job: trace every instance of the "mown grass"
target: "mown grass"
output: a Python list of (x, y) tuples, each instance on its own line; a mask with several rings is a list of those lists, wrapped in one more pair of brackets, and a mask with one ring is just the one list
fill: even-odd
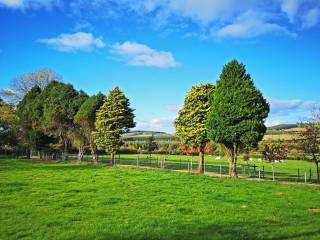
[(0, 239), (141, 239), (320, 239), (320, 214), (317, 209), (320, 209), (320, 188), (314, 186), (213, 178), (209, 177), (169, 171), (139, 169), (119, 167), (104, 167), (87, 164), (53, 163), (46, 163), (9, 159), (0, 159), (0, 212)]

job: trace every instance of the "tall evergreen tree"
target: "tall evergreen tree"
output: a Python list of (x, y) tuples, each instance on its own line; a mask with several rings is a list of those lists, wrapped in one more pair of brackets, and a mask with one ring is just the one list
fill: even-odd
[(130, 128), (136, 127), (135, 126), (133, 110), (130, 106), (129, 101), (121, 90), (117, 87), (110, 91), (108, 95), (105, 99), (103, 104), (97, 112), (97, 116), (95, 124), (96, 131), (94, 133), (96, 143), (99, 149), (105, 150), (111, 153), (112, 164), (116, 163), (115, 162), (115, 154), (122, 144), (121, 137), (122, 134), (128, 132)]
[(78, 92), (74, 89), (72, 85), (59, 82), (53, 80), (43, 91), (41, 95), (37, 99), (38, 105), (36, 108), (37, 115), (41, 120), (41, 125), (49, 135), (59, 138), (62, 146), (63, 152), (63, 160), (67, 160), (68, 156), (68, 152), (70, 145), (69, 131), (73, 129), (74, 125), (74, 117), (78, 110), (82, 104), (86, 99), (86, 94), (82, 91)]
[(74, 119), (75, 123), (79, 125), (89, 143), (89, 145), (93, 159), (94, 162), (96, 163), (98, 159), (97, 152), (97, 147), (95, 143), (93, 133), (95, 130), (95, 126), (96, 114), (97, 110), (101, 107), (104, 101), (105, 96), (102, 93), (98, 93), (98, 94), (90, 97), (82, 104)]
[(240, 147), (245, 146), (254, 146), (262, 139), (266, 131), (266, 128), (264, 122), (268, 115), (269, 111), (269, 106), (267, 102), (263, 97), (262, 93), (255, 87), (250, 75), (246, 73), (245, 65), (239, 63), (235, 60), (233, 60), (226, 65), (225, 64), (214, 92), (210, 94), (210, 110), (207, 123), (208, 135), (210, 139), (225, 146), (230, 156), (229, 169), (229, 174), (233, 177), (237, 176), (236, 167), (237, 161), (237, 157)]
[(40, 150), (40, 148), (44, 148), (48, 143), (49, 138), (36, 126), (35, 121), (35, 109), (36, 101), (37, 97), (41, 94), (41, 90), (39, 86), (35, 85), (30, 91), (26, 93), (26, 94), (23, 98), (19, 103), (17, 107), (17, 113), (18, 119), (17, 123), (18, 127), (18, 133), (19, 141), (23, 148), (25, 148), (27, 153), (27, 158), (30, 158), (30, 149), (33, 148)]
[(179, 112), (179, 116), (175, 121), (176, 134), (183, 143), (195, 149), (198, 149), (199, 157), (199, 172), (203, 174), (204, 168), (204, 153), (206, 144), (208, 141), (206, 125), (209, 108), (209, 94), (214, 91), (214, 86), (211, 84), (202, 84), (197, 86), (193, 86), (187, 94), (185, 98), (184, 105)]

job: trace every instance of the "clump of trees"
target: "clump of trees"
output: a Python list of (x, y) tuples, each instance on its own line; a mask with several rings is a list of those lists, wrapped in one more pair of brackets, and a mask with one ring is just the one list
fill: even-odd
[[(81, 161), (86, 149), (90, 149), (94, 162), (97, 162), (97, 145), (104, 150), (108, 150), (112, 155), (113, 160), (115, 152), (119, 149), (121, 143), (120, 136), (131, 128), (135, 126), (133, 110), (129, 106), (129, 101), (118, 87), (111, 91), (107, 97), (100, 93), (90, 97), (83, 90), (78, 91), (70, 84), (66, 84), (61, 81), (53, 71), (46, 69), (36, 72), (23, 75), (13, 81), (12, 87), (13, 91), (7, 91), (3, 93), (7, 98), (11, 98), (11, 102), (18, 101), (17, 106), (6, 103), (0, 98), (0, 108), (1, 112), (0, 121), (0, 142), (10, 143), (10, 135), (14, 135), (13, 139), (15, 139), (19, 148), (24, 149), (27, 158), (30, 158), (31, 149), (40, 151), (51, 152), (62, 151), (62, 160), (67, 160), (71, 148), (78, 148), (78, 160)], [(1, 143), (1, 149), (5, 145)]]

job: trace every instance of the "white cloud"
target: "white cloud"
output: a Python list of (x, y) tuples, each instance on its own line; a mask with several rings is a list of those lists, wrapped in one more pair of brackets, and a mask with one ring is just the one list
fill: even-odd
[(136, 66), (156, 67), (160, 68), (168, 68), (175, 67), (179, 65), (174, 58), (171, 52), (161, 51), (156, 50), (151, 48), (146, 45), (133, 42), (127, 41), (121, 44), (117, 43), (111, 46), (111, 53), (118, 57), (129, 65)]
[(306, 12), (306, 14), (302, 16), (302, 27), (305, 28), (310, 28), (316, 26), (320, 21), (320, 8), (313, 8)]
[(97, 38), (92, 35), (92, 33), (80, 32), (76, 32), (78, 33), (70, 34), (61, 34), (55, 38), (40, 39), (39, 42), (42, 43), (46, 44), (53, 47), (55, 49), (59, 51), (67, 52), (84, 51), (91, 51), (95, 48), (103, 48), (105, 47), (105, 43), (103, 41), (102, 37), (97, 37)]
[(282, 11), (287, 14), (288, 17), (291, 22), (294, 22), (295, 17), (298, 12), (299, 7), (302, 2), (301, 0), (284, 0), (281, 6)]
[(135, 129), (138, 130), (157, 131), (159, 131), (169, 133), (173, 133), (174, 131), (174, 125), (173, 127), (174, 118), (153, 118), (147, 121), (137, 121), (137, 125)]
[(295, 36), (295, 34), (290, 32), (284, 27), (277, 24), (268, 22), (267, 16), (260, 13), (256, 13), (249, 11), (242, 15), (238, 17), (238, 18), (235, 22), (225, 26), (213, 33), (215, 35), (219, 37), (245, 38), (250, 38), (272, 33), (273, 34), (284, 34), (292, 36)]
[(45, 8), (49, 10), (53, 7), (60, 7), (63, 5), (63, 1), (61, 0), (0, 0), (0, 7), (4, 7), (14, 9), (27, 9), (31, 8), (32, 9), (36, 9)]
[(318, 102), (314, 101), (308, 101), (297, 99), (286, 100), (274, 99), (270, 99), (269, 97), (268, 101), (270, 105), (270, 113), (275, 115), (278, 114), (286, 114), (296, 112), (310, 111), (315, 105), (319, 104)]
[(266, 123), (267, 126), (271, 126), (279, 124), (288, 123), (296, 123), (302, 121), (305, 117), (309, 115), (313, 108), (317, 106), (320, 106), (320, 101), (317, 101), (294, 99), (285, 100), (281, 99), (273, 99), (269, 98), (268, 101), (270, 105), (270, 113)]

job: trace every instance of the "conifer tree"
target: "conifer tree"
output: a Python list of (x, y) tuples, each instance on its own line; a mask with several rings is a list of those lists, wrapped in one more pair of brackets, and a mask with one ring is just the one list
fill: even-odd
[(199, 156), (199, 167), (198, 169), (201, 174), (204, 170), (204, 153), (206, 144), (208, 141), (206, 125), (209, 108), (209, 94), (214, 91), (214, 86), (211, 84), (202, 84), (197, 86), (193, 86), (187, 94), (185, 98), (184, 105), (179, 112), (179, 116), (175, 121), (176, 134), (182, 142), (184, 144), (188, 146), (198, 150)]
[(136, 127), (135, 126), (133, 109), (130, 106), (129, 100), (121, 90), (117, 87), (110, 91), (108, 95), (105, 99), (103, 104), (96, 114), (97, 117), (95, 122), (95, 126), (96, 130), (94, 133), (95, 139), (98, 149), (105, 150), (111, 153), (112, 164), (115, 164), (115, 154), (122, 144), (121, 137), (122, 134), (128, 132), (130, 128)]
[(237, 156), (240, 148), (246, 146), (255, 146), (263, 137), (266, 131), (264, 122), (268, 115), (269, 111), (269, 105), (263, 97), (262, 93), (256, 88), (249, 74), (247, 73), (244, 65), (239, 63), (235, 60), (232, 61), (225, 65), (218, 81), (214, 92), (210, 94), (210, 108), (207, 125), (208, 135), (210, 139), (217, 143), (223, 144), (230, 156), (229, 169), (229, 175), (233, 177), (237, 176), (236, 166), (237, 162)]

